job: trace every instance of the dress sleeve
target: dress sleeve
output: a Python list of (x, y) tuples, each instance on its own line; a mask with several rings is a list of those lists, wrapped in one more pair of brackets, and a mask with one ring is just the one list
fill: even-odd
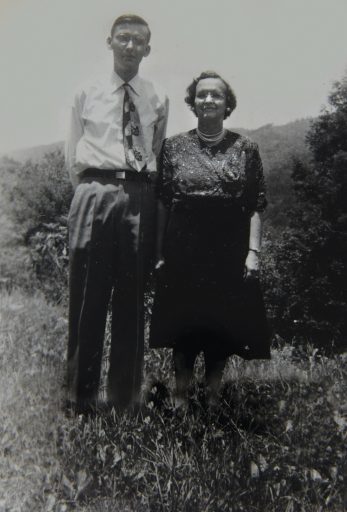
[(158, 160), (158, 179), (156, 183), (156, 192), (157, 198), (161, 200), (166, 208), (170, 208), (173, 196), (173, 168), (171, 164), (169, 142), (165, 140), (162, 147)]
[(263, 212), (267, 206), (266, 191), (266, 186), (264, 176), (262, 163), (257, 143), (252, 143), (251, 154), (250, 158), (251, 160), (251, 166), (252, 181), (254, 188), (252, 195), (252, 210), (259, 212)]

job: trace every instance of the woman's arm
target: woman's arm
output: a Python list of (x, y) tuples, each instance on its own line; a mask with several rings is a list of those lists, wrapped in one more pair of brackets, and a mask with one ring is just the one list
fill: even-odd
[(165, 263), (163, 253), (163, 247), (164, 237), (168, 219), (168, 210), (164, 205), (161, 199), (158, 199), (157, 204), (157, 213), (156, 236), (155, 262), (155, 270), (159, 270)]
[(251, 207), (255, 209), (250, 221), (249, 249), (245, 264), (245, 273), (246, 277), (258, 277), (259, 271), (261, 242), (262, 240), (262, 213), (265, 209), (267, 204), (266, 195), (266, 190), (263, 169), (258, 147), (256, 143), (252, 143), (253, 151), (252, 150), (251, 162), (252, 174), (255, 178), (254, 185), (254, 202)]
[(163, 250), (165, 233), (167, 225), (172, 197), (172, 177), (173, 171), (171, 163), (169, 147), (169, 141), (165, 139), (158, 161), (158, 179), (156, 183), (157, 209), (156, 231), (155, 252), (155, 270), (159, 270), (164, 264), (164, 257)]
[(246, 277), (257, 277), (259, 272), (259, 264), (262, 235), (262, 218), (260, 212), (254, 212), (251, 218), (250, 223), (249, 249), (245, 264)]

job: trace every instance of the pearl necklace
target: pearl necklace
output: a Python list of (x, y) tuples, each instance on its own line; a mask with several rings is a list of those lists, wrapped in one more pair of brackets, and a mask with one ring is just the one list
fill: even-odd
[(213, 145), (217, 144), (223, 139), (225, 134), (225, 130), (223, 127), (220, 132), (211, 135), (201, 132), (198, 127), (196, 130), (199, 138), (205, 143), (208, 145)]

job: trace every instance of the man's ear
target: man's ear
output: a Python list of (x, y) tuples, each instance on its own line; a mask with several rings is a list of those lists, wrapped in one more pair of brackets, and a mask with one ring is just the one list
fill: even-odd
[(106, 40), (108, 48), (111, 49), (111, 45), (112, 39), (110, 35), (108, 38), (107, 36), (107, 40)]
[(150, 44), (149, 46), (148, 44), (145, 52), (144, 55), (144, 57), (146, 57), (150, 54), (151, 48)]

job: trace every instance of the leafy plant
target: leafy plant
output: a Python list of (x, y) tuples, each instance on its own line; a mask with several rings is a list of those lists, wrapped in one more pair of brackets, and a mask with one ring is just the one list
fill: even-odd
[[(308, 341), (324, 347), (338, 346), (342, 348), (346, 348), (347, 332), (347, 282), (346, 278), (347, 242), (347, 76), (335, 84), (328, 99), (328, 105), (313, 123), (307, 137), (307, 141), (311, 152), (311, 160), (308, 164), (297, 160), (294, 164), (292, 174), (295, 196), (295, 202), (291, 208), (289, 224), (276, 242), (271, 245), (271, 254), (268, 258), (265, 280), (268, 300), (273, 310), (276, 329), (283, 337)], [(276, 273), (278, 283), (273, 287), (273, 277)], [(267, 272), (272, 269), (272, 276)]]
[(50, 300), (57, 302), (65, 300), (67, 295), (67, 277), (68, 259), (67, 236), (67, 215), (72, 196), (72, 189), (64, 165), (63, 153), (59, 150), (44, 155), (39, 163), (27, 162), (23, 164), (18, 163), (11, 166), (11, 179), (7, 185), (8, 213), (14, 225), (22, 238), (22, 242), (29, 250), (33, 275), (37, 277), (34, 283), (32, 279), (32, 286), (40, 286)]
[(14, 184), (8, 192), (11, 203), (9, 212), (12, 218), (21, 229), (22, 233), (26, 236), (33, 230), (42, 223), (56, 222), (67, 215), (72, 196), (72, 188), (68, 178), (67, 173), (64, 167), (64, 158), (62, 152), (59, 150), (54, 152), (45, 154), (38, 164), (30, 161), (23, 164), (19, 164), (15, 172), (16, 178)]

